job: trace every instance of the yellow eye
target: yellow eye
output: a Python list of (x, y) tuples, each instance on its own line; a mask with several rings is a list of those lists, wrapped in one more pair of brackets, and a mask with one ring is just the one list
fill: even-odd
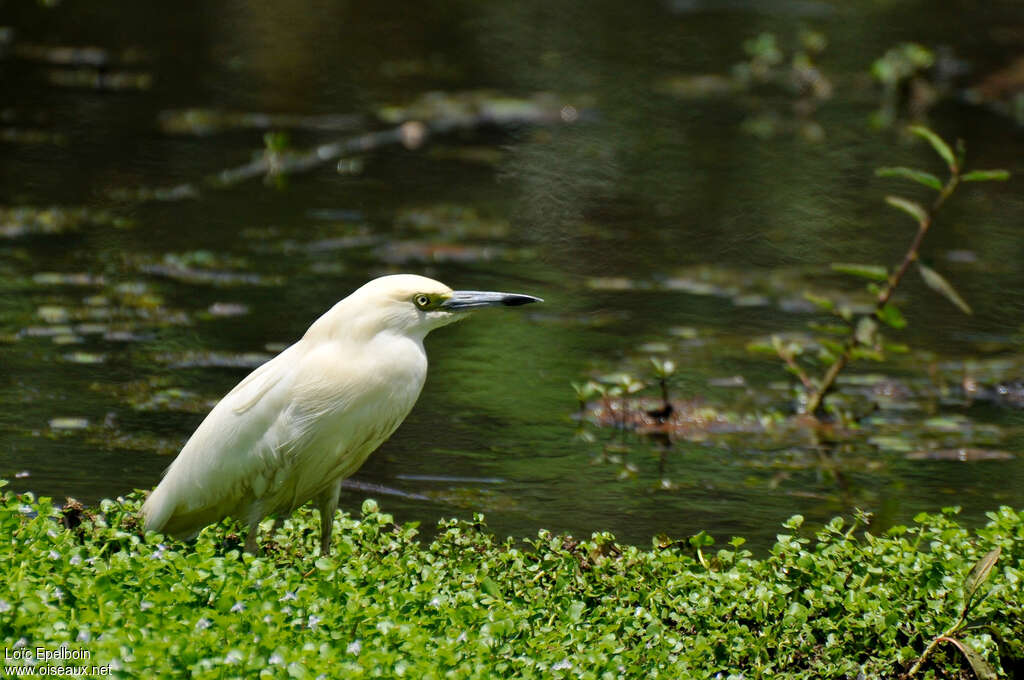
[(422, 309), (426, 308), (430, 305), (431, 301), (430, 297), (425, 294), (418, 294), (414, 296), (414, 304), (418, 307)]

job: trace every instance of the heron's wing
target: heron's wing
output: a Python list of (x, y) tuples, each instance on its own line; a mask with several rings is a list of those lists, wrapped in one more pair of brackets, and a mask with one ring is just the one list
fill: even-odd
[(186, 534), (237, 510), (239, 503), (248, 496), (260, 496), (258, 492), (276, 455), (276, 441), (294, 439), (296, 434), (289, 431), (291, 390), (301, 363), (304, 349), (297, 343), (255, 370), (221, 400), (199, 426), (167, 471), (163, 479), (143, 507), (147, 528), (177, 534)]

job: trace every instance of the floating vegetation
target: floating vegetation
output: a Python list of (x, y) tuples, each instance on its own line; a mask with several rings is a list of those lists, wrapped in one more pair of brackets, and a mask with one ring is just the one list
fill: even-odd
[(329, 114), (317, 115), (277, 114), (253, 112), (239, 112), (214, 109), (191, 108), (187, 109), (162, 111), (158, 117), (158, 125), (165, 134), (207, 136), (233, 130), (253, 130), (303, 129), (317, 131), (349, 131), (365, 127), (367, 121), (365, 116), (350, 114)]
[(955, 449), (947, 449), (916, 451), (908, 453), (904, 456), (909, 460), (927, 460), (965, 462), (988, 461), (1005, 461), (1015, 459), (1014, 454), (1000, 450), (992, 450), (973, 448), (957, 448)]
[(702, 264), (675, 270), (669, 275), (646, 279), (622, 277), (592, 277), (586, 280), (586, 286), (593, 290), (611, 292), (640, 290), (674, 292), (728, 299), (737, 307), (773, 306), (787, 313), (808, 313), (816, 311), (817, 307), (806, 298), (806, 291), (811, 288), (835, 300), (837, 304), (855, 314), (869, 312), (872, 308), (872, 297), (866, 291), (848, 288), (827, 287), (822, 281), (828, 272), (818, 267), (778, 267), (771, 270), (733, 267), (709, 264)]
[(144, 412), (165, 412), (170, 411), (199, 414), (206, 414), (219, 400), (215, 398), (206, 398), (173, 384), (171, 377), (162, 375), (139, 380), (120, 383), (96, 382), (89, 386), (89, 390), (110, 396), (134, 410)]
[(147, 255), (134, 255), (128, 257), (130, 265), (144, 273), (173, 279), (185, 283), (226, 287), (243, 285), (266, 286), (277, 286), (283, 283), (283, 277), (236, 270), (248, 267), (248, 263), (241, 258), (222, 256), (209, 251), (194, 251), (183, 253), (166, 253), (157, 261)]
[(208, 307), (207, 313), (210, 317), (219, 318), (244, 316), (250, 314), (250, 307), (244, 303), (221, 302), (215, 302)]
[(442, 243), (407, 241), (396, 241), (387, 243), (375, 249), (376, 256), (383, 262), (394, 265), (402, 265), (412, 263), (462, 263), (485, 262), (500, 259), (505, 260), (528, 257), (528, 251), (524, 249), (513, 250), (499, 245), (480, 246), (464, 245), (452, 243)]
[(29, 322), (17, 333), (21, 337), (49, 337), (59, 344), (82, 342), (81, 336), (98, 335), (107, 341), (132, 342), (145, 338), (140, 332), (147, 328), (190, 325), (193, 321), (185, 311), (166, 307), (163, 298), (154, 292), (145, 282), (127, 281), (111, 286), (102, 277), (80, 274), (43, 273), (34, 276), (42, 285), (78, 287), (101, 287), (100, 294), (88, 296), (83, 300), (65, 304), (48, 303), (38, 306), (33, 316), (45, 325), (36, 325)]
[(83, 430), (89, 427), (90, 424), (88, 419), (80, 417), (57, 417), (49, 420), (48, 424), (51, 429), (57, 431), (66, 431)]
[(32, 275), (32, 282), (37, 285), (50, 286), (102, 286), (106, 285), (106, 279), (101, 275), (96, 275), (84, 272), (78, 273), (46, 272), (39, 272)]
[(88, 365), (96, 365), (104, 363), (107, 358), (105, 354), (79, 351), (62, 355), (63, 360), (69, 363)]
[(387, 123), (396, 124), (408, 121), (423, 121), (444, 122), (453, 126), (463, 123), (503, 125), (566, 122), (563, 112), (566, 102), (556, 96), (548, 94), (538, 94), (528, 98), (509, 97), (493, 91), (436, 92), (425, 93), (408, 105), (380, 107), (377, 111), (378, 118)]
[(176, 186), (160, 187), (149, 187), (117, 188), (109, 190), (109, 194), (112, 199), (124, 201), (147, 201), (168, 202), (200, 198), (201, 193), (197, 186), (190, 184), (181, 184)]
[[(774, 33), (762, 33), (744, 42), (742, 47), (748, 58), (734, 65), (729, 75), (709, 74), (670, 77), (655, 85), (656, 90), (681, 99), (698, 99), (746, 96), (741, 102), (756, 110), (741, 123), (741, 131), (765, 140), (783, 134), (796, 134), (808, 141), (819, 142), (825, 139), (825, 130), (811, 118), (821, 104), (832, 97), (834, 88), (832, 80), (815, 63), (827, 46), (825, 35), (814, 31), (802, 31), (797, 46), (787, 51)], [(778, 105), (771, 100), (781, 97), (784, 101)]]
[(126, 432), (116, 428), (107, 427), (94, 431), (89, 431), (86, 435), (86, 444), (101, 450), (120, 450), (153, 453), (165, 456), (172, 456), (178, 453), (185, 443), (184, 439), (179, 440), (160, 437), (148, 433), (132, 432)]
[(450, 489), (440, 490), (432, 490), (424, 492), (425, 496), (433, 501), (463, 509), (484, 510), (492, 512), (502, 512), (516, 510), (519, 504), (514, 497), (488, 488), (470, 487), (455, 487)]
[(193, 368), (210, 367), (248, 369), (256, 368), (272, 358), (270, 354), (254, 352), (235, 354), (226, 353), (193, 351), (180, 353), (166, 353), (158, 354), (154, 359), (173, 368)]
[(422, 207), (405, 208), (399, 211), (395, 219), (396, 228), (440, 235), (454, 240), (475, 239), (503, 239), (509, 236), (511, 229), (509, 222), (504, 219), (483, 217), (474, 207), (456, 204), (443, 203)]
[(62, 66), (85, 67), (105, 67), (115, 63), (126, 64), (132, 64), (141, 62), (145, 55), (140, 49), (128, 49), (117, 51), (95, 46), (52, 46), (20, 42), (15, 44), (14, 55), (23, 60)]
[(68, 143), (68, 139), (66, 135), (41, 129), (33, 128), (8, 127), (0, 129), (0, 142), (25, 145), (42, 145), (47, 144), (52, 145), (63, 146)]
[(154, 80), (152, 74), (141, 72), (117, 71), (108, 71), (101, 69), (83, 69), (63, 69), (50, 71), (47, 75), (47, 79), (50, 84), (61, 87), (117, 91), (145, 91), (151, 88)]
[(938, 99), (939, 95), (929, 77), (928, 72), (935, 62), (935, 55), (930, 49), (915, 43), (904, 43), (890, 49), (873, 63), (871, 69), (872, 76), (882, 87), (883, 94), (880, 107), (872, 116), (871, 122), (878, 127), (888, 127), (894, 124), (904, 112), (911, 121), (921, 120)]
[(86, 227), (97, 226), (123, 228), (131, 226), (131, 222), (108, 211), (81, 207), (67, 207), (53, 206), (45, 208), (30, 206), (0, 206), (0, 238), (14, 238), (45, 234), (59, 234), (77, 231)]
[(140, 63), (145, 58), (141, 51), (134, 49), (116, 51), (94, 46), (52, 46), (24, 43), (14, 43), (13, 54), (19, 59), (60, 67), (49, 70), (46, 76), (49, 83), (54, 86), (119, 91), (133, 90), (142, 91), (150, 89), (153, 83), (153, 75), (147, 72), (123, 70), (119, 67)]

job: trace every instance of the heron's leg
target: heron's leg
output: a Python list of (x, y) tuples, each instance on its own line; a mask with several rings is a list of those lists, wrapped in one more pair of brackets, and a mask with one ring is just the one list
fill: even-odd
[(277, 533), (283, 525), (285, 518), (283, 515), (278, 515), (275, 519), (273, 524), (268, 535), (268, 538), (273, 538)]
[(259, 530), (259, 519), (249, 522), (248, 530), (245, 542), (244, 549), (248, 554), (256, 555), (258, 550), (257, 541)]
[(321, 555), (325, 556), (330, 554), (331, 541), (331, 536), (333, 528), (333, 519), (338, 507), (341, 488), (341, 481), (339, 480), (328, 489), (319, 495), (316, 500), (321, 520)]

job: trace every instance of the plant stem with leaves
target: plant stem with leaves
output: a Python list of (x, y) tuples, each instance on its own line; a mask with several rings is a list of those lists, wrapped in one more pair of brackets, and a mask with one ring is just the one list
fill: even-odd
[(962, 182), (1006, 180), (1010, 174), (1003, 170), (964, 171), (964, 147), (961, 141), (957, 146), (957, 153), (936, 134), (923, 127), (911, 127), (910, 131), (926, 140), (945, 162), (950, 175), (944, 183), (932, 173), (905, 167), (888, 167), (879, 169), (876, 174), (885, 177), (897, 177), (912, 180), (939, 193), (927, 209), (917, 202), (898, 196), (888, 196), (885, 202), (915, 218), (918, 228), (901, 263), (894, 271), (871, 265), (832, 264), (834, 270), (870, 279), (869, 289), (875, 296), (875, 305), (872, 313), (855, 320), (848, 310), (836, 307), (830, 300), (807, 294), (808, 298), (820, 307), (836, 314), (846, 322), (848, 331), (844, 342), (828, 356), (829, 366), (821, 380), (816, 383), (796, 361), (798, 350), (783, 343), (778, 338), (772, 339), (776, 352), (786, 363), (789, 370), (800, 378), (807, 392), (807, 399), (802, 411), (815, 415), (822, 410), (825, 398), (834, 387), (837, 377), (851, 361), (861, 355), (877, 359), (883, 356), (879, 333), (879, 321), (895, 329), (904, 328), (906, 322), (901, 312), (893, 305), (891, 298), (911, 266), (915, 263), (926, 285), (944, 296), (965, 313), (972, 313), (971, 309), (948, 281), (937, 272), (920, 262), (919, 254), (923, 239), (934, 222), (937, 213)]

